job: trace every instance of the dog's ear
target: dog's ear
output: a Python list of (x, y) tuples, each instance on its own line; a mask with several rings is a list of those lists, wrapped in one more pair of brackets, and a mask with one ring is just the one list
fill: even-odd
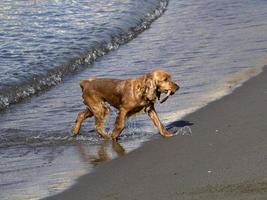
[(148, 100), (153, 101), (157, 98), (157, 87), (154, 79), (152, 74), (148, 74), (146, 75), (145, 88), (145, 96)]

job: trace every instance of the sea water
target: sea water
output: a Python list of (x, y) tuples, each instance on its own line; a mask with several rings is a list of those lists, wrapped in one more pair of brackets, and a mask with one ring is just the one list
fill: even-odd
[[(187, 123), (175, 123), (188, 114), (229, 93), (249, 78), (257, 74), (266, 63), (267, 29), (267, 2), (263, 0), (250, 1), (246, 0), (197, 0), (161, 1), (157, 0), (137, 1), (111, 1), (53, 0), (17, 1), (5, 0), (0, 2), (0, 105), (1, 109), (0, 118), (0, 199), (37, 199), (57, 193), (69, 187), (77, 177), (92, 170), (99, 164), (125, 154), (141, 146), (143, 142), (159, 137), (157, 131), (145, 113), (129, 118), (119, 143), (105, 142), (94, 132), (93, 118), (85, 121), (79, 136), (75, 138), (70, 137), (70, 130), (78, 112), (84, 109), (79, 85), (79, 81), (93, 76), (125, 79), (140, 76), (155, 68), (161, 68), (170, 72), (174, 81), (180, 85), (181, 89), (163, 104), (155, 104), (162, 122), (181, 137), (194, 136)], [(112, 130), (117, 110), (111, 108), (106, 127), (108, 131)]]

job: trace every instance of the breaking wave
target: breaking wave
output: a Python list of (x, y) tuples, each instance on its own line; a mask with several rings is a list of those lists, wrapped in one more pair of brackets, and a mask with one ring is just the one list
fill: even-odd
[(58, 66), (43, 73), (38, 74), (30, 76), (26, 80), (20, 81), (14, 85), (4, 85), (0, 86), (0, 110), (6, 109), (9, 105), (17, 103), (26, 98), (45, 90), (62, 82), (63, 76), (70, 75), (83, 69), (89, 66), (95, 62), (95, 60), (113, 50), (117, 49), (121, 45), (126, 43), (130, 41), (136, 37), (145, 30), (148, 29), (152, 22), (162, 15), (166, 9), (168, 4), (168, 0), (159, 0), (157, 6), (152, 9), (140, 18), (134, 25), (130, 25), (130, 27), (117, 28), (113, 31), (108, 40), (106, 38), (102, 41), (97, 42), (89, 49), (81, 55), (77, 57), (72, 59), (65, 64)]

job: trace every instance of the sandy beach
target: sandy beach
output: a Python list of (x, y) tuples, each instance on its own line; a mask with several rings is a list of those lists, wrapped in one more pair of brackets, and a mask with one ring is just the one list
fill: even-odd
[(267, 193), (267, 147), (266, 142), (267, 120), (267, 73), (266, 68), (261, 74), (246, 82), (243, 86), (238, 88), (231, 94), (217, 101), (211, 103), (205, 107), (177, 122), (181, 126), (187, 125), (192, 130), (192, 135), (178, 135), (169, 139), (160, 138), (146, 143), (140, 148), (124, 156), (103, 164), (98, 167), (91, 173), (79, 178), (73, 187), (55, 196), (47, 198), (48, 200), (59, 199), (99, 199), (103, 200), (132, 199), (235, 199), (266, 199)]
[[(266, 140), (264, 136), (266, 128), (266, 72), (251, 80), (227, 97), (221, 98), (259, 72), (267, 62), (266, 58), (267, 46), (267, 0), (252, 1), (232, 0), (215, 1), (209, 0), (157, 0), (135, 1), (106, 0), (92, 1), (81, 0), (69, 1), (35, 1), (5, 0), (0, 2), (0, 58), (0, 196), (0, 200), (41, 199), (167, 199), (266, 199)], [(85, 109), (79, 84), (81, 80), (94, 77), (118, 79), (129, 79), (142, 76), (156, 68), (160, 68), (169, 72), (174, 82), (181, 86), (180, 90), (163, 104), (157, 103), (156, 109), (162, 122), (175, 133), (175, 137), (167, 139), (161, 137), (146, 113), (134, 116), (128, 120), (118, 143), (102, 140), (95, 131), (95, 121), (92, 117), (84, 122), (78, 137), (71, 137), (71, 129), (79, 112)], [(118, 111), (111, 107), (105, 126), (108, 133), (112, 132)]]

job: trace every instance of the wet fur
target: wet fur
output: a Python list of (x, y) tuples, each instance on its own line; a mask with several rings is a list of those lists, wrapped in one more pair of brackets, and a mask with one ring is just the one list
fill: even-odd
[(110, 79), (94, 78), (86, 80), (82, 80), (80, 83), (82, 90), (83, 101), (86, 106), (86, 109), (78, 114), (77, 118), (72, 130), (74, 136), (78, 134), (82, 123), (85, 119), (95, 116), (95, 127), (100, 136), (106, 139), (110, 138), (104, 127), (105, 120), (109, 110), (106, 103), (118, 109), (118, 114), (116, 119), (115, 126), (111, 134), (111, 139), (116, 140), (124, 128), (126, 119), (131, 116), (141, 111), (146, 111), (156, 127), (158, 128), (161, 135), (167, 137), (173, 136), (172, 135), (161, 122), (159, 119), (154, 107), (155, 101), (160, 98), (161, 93), (171, 92), (172, 95), (179, 89), (178, 85), (172, 81), (169, 73), (161, 69), (157, 69), (135, 79), (120, 80), (118, 79)]

